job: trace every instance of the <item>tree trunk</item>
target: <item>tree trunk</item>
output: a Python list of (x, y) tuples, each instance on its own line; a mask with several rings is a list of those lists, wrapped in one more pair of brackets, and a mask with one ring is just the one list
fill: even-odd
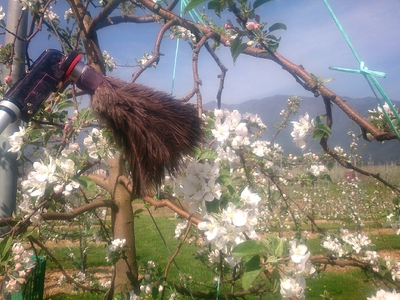
[(113, 239), (125, 239), (127, 248), (122, 258), (115, 264), (114, 295), (121, 292), (125, 294), (130, 292), (134, 289), (137, 294), (139, 292), (138, 275), (138, 270), (136, 256), (133, 209), (131, 202), (133, 198), (131, 193), (129, 193), (123, 184), (119, 180), (121, 176), (127, 176), (123, 158), (119, 155), (114, 159), (109, 160), (109, 170), (110, 174), (108, 178), (109, 183), (112, 188), (111, 195), (116, 204), (117, 209), (112, 211)]

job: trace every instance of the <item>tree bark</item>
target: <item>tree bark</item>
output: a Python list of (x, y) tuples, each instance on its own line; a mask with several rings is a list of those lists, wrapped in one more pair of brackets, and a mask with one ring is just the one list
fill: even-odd
[(139, 292), (138, 275), (138, 270), (136, 256), (136, 252), (134, 228), (134, 218), (132, 204), (131, 205), (132, 195), (118, 179), (122, 176), (127, 176), (124, 161), (120, 155), (117, 155), (117, 157), (109, 160), (109, 174), (108, 180), (113, 189), (111, 193), (112, 198), (115, 202), (117, 209), (112, 211), (112, 223), (114, 239), (125, 239), (127, 248), (120, 260), (115, 264), (114, 294), (121, 292), (125, 294), (133, 290), (137, 293)]

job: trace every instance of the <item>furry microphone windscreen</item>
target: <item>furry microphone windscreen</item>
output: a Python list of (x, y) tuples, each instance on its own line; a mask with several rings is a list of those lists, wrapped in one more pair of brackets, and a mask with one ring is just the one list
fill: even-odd
[(164, 177), (166, 169), (173, 176), (177, 174), (182, 164), (183, 156), (193, 153), (194, 147), (199, 145), (203, 137), (202, 120), (198, 116), (197, 109), (192, 105), (181, 102), (175, 99), (170, 95), (139, 84), (130, 83), (111, 77), (103, 76), (100, 83), (93, 93), (91, 99), (91, 106), (101, 123), (110, 129), (116, 142), (123, 150), (130, 167), (133, 183), (134, 195), (139, 197), (153, 193)]

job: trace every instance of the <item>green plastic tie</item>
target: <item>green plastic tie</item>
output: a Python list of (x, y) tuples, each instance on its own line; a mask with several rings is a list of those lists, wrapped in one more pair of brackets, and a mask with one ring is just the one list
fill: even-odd
[(376, 76), (384, 78), (386, 77), (386, 73), (378, 71), (373, 71), (368, 69), (363, 61), (361, 61), (360, 64), (360, 66), (358, 70), (354, 69), (350, 69), (338, 67), (329, 67), (329, 69), (334, 70), (346, 72), (350, 73), (354, 73), (366, 75)]
[(361, 74), (364, 76), (368, 83), (377, 100), (377, 101), (392, 129), (395, 133), (398, 139), (400, 140), (399, 130), (392, 121), (384, 108), (382, 103), (379, 98), (375, 90), (375, 87), (379, 92), (384, 100), (388, 105), (391, 111), (397, 119), (397, 123), (400, 124), (400, 117), (395, 107), (378, 82), (375, 77), (376, 76), (386, 78), (386, 73), (378, 71), (373, 71), (368, 69), (363, 61), (359, 57), (349, 38), (334, 13), (327, 1), (328, 0), (323, 0), (327, 8), (333, 19), (351, 50), (353, 54), (359, 63), (359, 70), (336, 67), (329, 67), (329, 69), (333, 70), (346, 72), (351, 73)]
[[(175, 54), (174, 58), (174, 62), (172, 78), (171, 94), (173, 94), (175, 82), (177, 65), (180, 40), (178, 37), (176, 44)], [(196, 10), (191, 10), (189, 13), (189, 14), (193, 21), (197, 24), (196, 21), (197, 18), (198, 22), (205, 26), (204, 22), (203, 21), (200, 17)], [(180, 17), (182, 17), (183, 13), (184, 10), (188, 3), (188, 1), (187, 0), (183, 0), (181, 1), (180, 12)], [(194, 13), (191, 12), (194, 11)]]

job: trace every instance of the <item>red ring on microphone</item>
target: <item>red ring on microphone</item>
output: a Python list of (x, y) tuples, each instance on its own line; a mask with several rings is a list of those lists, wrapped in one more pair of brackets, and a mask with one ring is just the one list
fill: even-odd
[(77, 54), (77, 56), (76, 56), (68, 67), (65, 73), (63, 82), (65, 82), (68, 78), (77, 64), (81, 59), (82, 58), (82, 54)]

